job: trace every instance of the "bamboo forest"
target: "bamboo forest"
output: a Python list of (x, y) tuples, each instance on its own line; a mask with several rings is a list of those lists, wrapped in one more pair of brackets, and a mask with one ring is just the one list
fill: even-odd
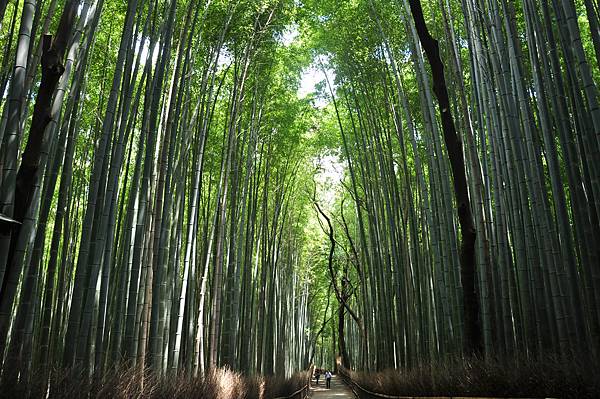
[(511, 397), (600, 398), (600, 60), (600, 0), (0, 0), (0, 398), (289, 398)]

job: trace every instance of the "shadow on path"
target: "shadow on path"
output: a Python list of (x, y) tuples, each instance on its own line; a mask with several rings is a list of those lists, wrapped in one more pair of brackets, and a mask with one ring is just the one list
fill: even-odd
[(346, 386), (338, 375), (333, 375), (331, 383), (331, 389), (325, 389), (326, 383), (325, 379), (322, 374), (317, 386), (314, 377), (311, 382), (311, 393), (310, 397), (314, 399), (355, 399), (355, 397), (351, 390)]

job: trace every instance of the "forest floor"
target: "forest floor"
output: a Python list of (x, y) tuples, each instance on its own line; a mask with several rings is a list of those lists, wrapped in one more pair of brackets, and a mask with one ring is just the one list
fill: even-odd
[(354, 399), (355, 397), (351, 390), (347, 386), (338, 375), (333, 375), (331, 383), (331, 389), (326, 389), (325, 386), (326, 383), (324, 378), (322, 375), (318, 385), (317, 386), (314, 377), (311, 382), (311, 393), (310, 397), (313, 399)]

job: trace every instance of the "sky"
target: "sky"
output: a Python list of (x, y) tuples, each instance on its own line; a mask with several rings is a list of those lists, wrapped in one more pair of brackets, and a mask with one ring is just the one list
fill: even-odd
[(317, 184), (317, 191), (319, 200), (326, 204), (326, 208), (331, 208), (335, 201), (336, 197), (339, 193), (338, 190), (341, 182), (344, 176), (345, 164), (341, 161), (337, 155), (332, 154), (328, 154), (317, 158), (313, 160), (315, 167), (318, 167), (318, 171), (315, 177)]
[[(300, 86), (298, 92), (298, 97), (303, 98), (315, 92), (317, 84), (324, 81), (326, 77), (324, 71), (320, 68), (319, 61), (327, 66), (327, 57), (321, 57), (318, 59), (313, 61), (309, 67), (305, 68), (301, 75)], [(298, 26), (295, 24), (291, 24), (283, 31), (279, 39), (280, 42), (286, 47), (292, 45), (299, 36)], [(315, 98), (315, 106), (322, 109), (330, 102), (322, 98)], [(334, 71), (327, 67), (327, 72), (330, 82), (334, 82), (335, 75)]]
[[(322, 203), (326, 209), (331, 209), (339, 192), (340, 183), (344, 176), (345, 165), (340, 160), (338, 156), (332, 154), (328, 154), (313, 158), (313, 165), (319, 169), (315, 177), (317, 185), (317, 193), (318, 201)], [(299, 88), (297, 94), (299, 98), (304, 98), (312, 94), (316, 94), (316, 86), (328, 78), (332, 85), (335, 80), (335, 71), (330, 68), (323, 69), (321, 65), (328, 65), (328, 56), (320, 56), (302, 71)], [(298, 38), (299, 33), (296, 25), (291, 25), (284, 30), (279, 40), (285, 47), (290, 45)], [(329, 89), (327, 87), (325, 96), (319, 96), (314, 98), (314, 106), (318, 108), (323, 108), (327, 106), (330, 101)], [(333, 89), (335, 95), (335, 85)]]
[[(301, 77), (300, 86), (298, 92), (298, 97), (303, 98), (312, 93), (315, 92), (316, 86), (319, 83), (325, 80), (325, 75), (322, 70), (313, 63), (307, 68), (303, 72)], [(316, 104), (319, 108), (323, 107), (329, 102), (324, 99), (317, 99)], [(329, 77), (331, 81), (331, 76), (329, 76)]]
[[(314, 60), (309, 67), (305, 68), (302, 73), (298, 93), (298, 95), (301, 99), (316, 91), (316, 85), (326, 80), (326, 77), (332, 86), (334, 94), (336, 93), (335, 80), (335, 71), (331, 68), (327, 67), (323, 70), (322, 65), (328, 65), (328, 57), (320, 56), (319, 59)], [(330, 101), (330, 95), (329, 88), (325, 87), (325, 92), (320, 96), (314, 98), (314, 105), (318, 108), (324, 108)]]

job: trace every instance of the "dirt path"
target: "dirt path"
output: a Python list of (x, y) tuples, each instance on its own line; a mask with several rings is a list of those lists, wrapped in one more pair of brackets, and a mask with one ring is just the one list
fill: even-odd
[(323, 375), (321, 375), (318, 387), (314, 378), (312, 379), (311, 384), (311, 398), (316, 399), (355, 399), (355, 397), (351, 390), (345, 385), (339, 376), (335, 375), (332, 378), (331, 385), (331, 389), (326, 389), (325, 386), (326, 383)]

